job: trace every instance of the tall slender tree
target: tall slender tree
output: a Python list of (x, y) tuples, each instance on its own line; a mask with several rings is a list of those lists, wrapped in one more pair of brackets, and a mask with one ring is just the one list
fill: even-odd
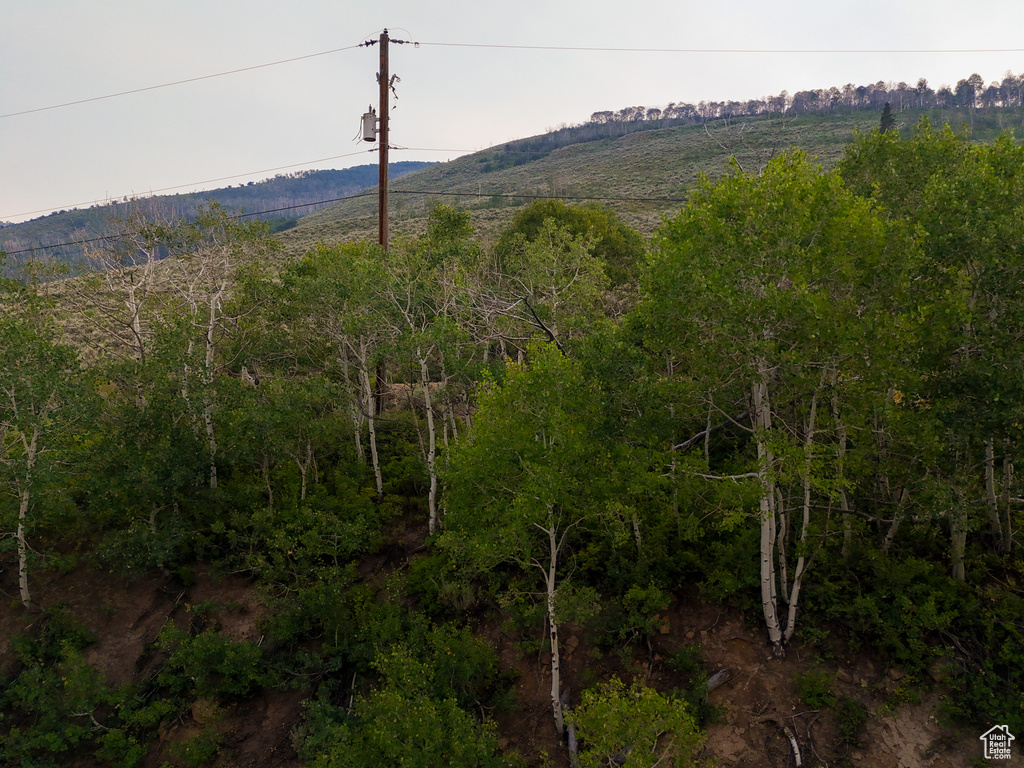
[(14, 535), (18, 557), (18, 577), (20, 600), (27, 609), (33, 606), (29, 581), (29, 539), (32, 529), (39, 524), (44, 503), (41, 491), (45, 488), (54, 489), (52, 477), (61, 471), (60, 446), (86, 412), (78, 360), (74, 350), (54, 342), (55, 329), (40, 305), (40, 301), (29, 288), (20, 290), (14, 297), (7, 290), (5, 310), (0, 315), (0, 472), (4, 493), (13, 499), (16, 510)]
[[(780, 655), (795, 630), (799, 599), (809, 565), (829, 521), (811, 513), (828, 504), (844, 481), (840, 457), (832, 447), (840, 424), (833, 414), (846, 407), (842, 387), (832, 383), (863, 378), (867, 367), (883, 368), (899, 343), (900, 321), (889, 305), (900, 282), (900, 264), (913, 260), (913, 245), (894, 236), (867, 203), (844, 190), (839, 177), (811, 166), (802, 154), (796, 153), (774, 160), (759, 178), (736, 174), (713, 185), (704, 180), (687, 207), (661, 230), (652, 270), (649, 300), (643, 309), (651, 325), (651, 346), (669, 359), (672, 373), (695, 377), (713, 397), (700, 409), (732, 403), (734, 425), (749, 434), (750, 446), (744, 463), (724, 471), (708, 465), (702, 474), (709, 479), (729, 478), (757, 483), (761, 601), (770, 643)], [(797, 545), (787, 552), (786, 543), (794, 537)], [(779, 605), (789, 604), (784, 617)]]

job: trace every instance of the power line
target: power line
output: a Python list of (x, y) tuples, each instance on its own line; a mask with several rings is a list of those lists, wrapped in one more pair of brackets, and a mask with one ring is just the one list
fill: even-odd
[(663, 197), (606, 196), (594, 195), (573, 195), (569, 194), (557, 195), (549, 195), (506, 193), (497, 192), (485, 193), (401, 190), (391, 190), (392, 194), (423, 195), (454, 197), (467, 197), (490, 198), (544, 200), (579, 200), (611, 202), (671, 203), (686, 203), (689, 198)]
[[(173, 190), (199, 186), (224, 181), (321, 163), (375, 152), (379, 149), (375, 147), (370, 149), (258, 170), (199, 181), (148, 190), (150, 195)], [(125, 197), (131, 197), (135, 195), (116, 195), (114, 196), (67, 204), (0, 216), (0, 220), (12, 219), (60, 210), (66, 210), (99, 204), (114, 202)], [(462, 148), (432, 148), (391, 146), (394, 150), (434, 152), (469, 153), (488, 150), (478, 150)], [(501, 149), (503, 153), (533, 154), (529, 150)]]
[[(74, 241), (68, 241), (52, 244), (35, 246), (14, 251), (2, 251), (6, 254), (11, 256), (38, 251), (46, 251), (71, 246), (81, 246), (97, 242), (120, 239), (140, 234), (140, 232), (130, 232), (105, 235)], [(279, 212), (333, 203), (348, 199), (363, 197), (374, 193), (363, 192), (352, 195), (307, 203), (288, 206), (256, 212), (233, 214), (226, 218), (234, 220)]]
[[(210, 179), (149, 190), (151, 195), (162, 192), (207, 184), (282, 170), (350, 157), (376, 151), (375, 149), (370, 149), (297, 163)], [(84, 205), (90, 205), (110, 202), (111, 198), (98, 199), (60, 206), (54, 206), (16, 214), (8, 214), (0, 218), (13, 218), (62, 209), (62, 210), (77, 208)], [(115, 201), (126, 196), (122, 194), (111, 199)]]
[(226, 76), (332, 54), (360, 47), (362, 45), (354, 45), (266, 63), (205, 75), (103, 95), (4, 114), (0, 114), (0, 119), (13, 117), (109, 99), (154, 90)]
[[(665, 48), (538, 45), (440, 42), (415, 42), (415, 46), (569, 52), (628, 53), (714, 54), (812, 55), (861, 55), (900, 54), (915, 55), (1013, 53), (1024, 53), (1024, 48), (904, 49), (831, 49), (739, 48)], [(1, 119), (57, 109), (226, 76), (332, 54), (367, 46), (368, 42), (245, 67), (159, 84), (4, 114), (0, 114)], [(413, 41), (395, 41), (399, 43), (409, 43)]]
[[(490, 193), (479, 193), (424, 190), (399, 190), (391, 189), (390, 194), (418, 195), (440, 197), (455, 197), (492, 198), (532, 200), (577, 200), (607, 202), (666, 203), (686, 203), (688, 198), (581, 195), (550, 195), (507, 193), (494, 192)], [(346, 196), (254, 212), (234, 214), (227, 218), (235, 220), (252, 217), (367, 197), (376, 196), (377, 191), (368, 191)], [(102, 236), (86, 239), (32, 247), (14, 251), (3, 251), (11, 256), (40, 251), (44, 251), (71, 246), (80, 246), (92, 243), (132, 236), (136, 232)]]
[(630, 47), (564, 46), (553, 46), (465, 43), (421, 42), (423, 46), (527, 50), (565, 51), (572, 52), (611, 52), (709, 54), (951, 54), (984, 53), (1017, 53), (1024, 52), (1024, 48), (937, 49), (805, 49), (733, 48), (652, 48)]

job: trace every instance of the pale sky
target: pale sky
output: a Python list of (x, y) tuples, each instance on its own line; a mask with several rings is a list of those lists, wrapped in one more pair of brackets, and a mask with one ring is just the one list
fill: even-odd
[[(1024, 4), (1005, 0), (775, 0), (673, 0), (522, 0), (501, 5), (484, 0), (117, 0), (0, 0), (0, 116), (355, 46), (388, 28), (392, 37), (422, 43), (391, 47), (391, 72), (401, 78), (392, 117), (392, 144), (412, 149), (391, 152), (392, 160), (444, 160), (565, 124), (583, 123), (594, 111), (707, 100), (742, 100), (813, 88), (926, 79), (935, 90), (978, 72), (987, 83), (1024, 70)], [(355, 138), (360, 116), (377, 98), (378, 47), (346, 50), (233, 74), (60, 108), (0, 117), (0, 221), (17, 221), (110, 198), (221, 187), (307, 168), (340, 168), (377, 161)], [(723, 52), (650, 52), (547, 50), (539, 48), (727, 49)], [(972, 50), (964, 53), (910, 53), (922, 50)], [(825, 53), (748, 53), (750, 49)], [(855, 49), (889, 53), (848, 53)]]

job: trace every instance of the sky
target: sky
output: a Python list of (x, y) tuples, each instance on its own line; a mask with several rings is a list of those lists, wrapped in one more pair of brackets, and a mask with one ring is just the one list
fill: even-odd
[(378, 46), (358, 47), (387, 29), (392, 38), (420, 43), (390, 46), (390, 71), (398, 76), (391, 125), (392, 160), (441, 161), (568, 124), (584, 123), (596, 111), (684, 102), (743, 100), (824, 87), (926, 79), (935, 90), (978, 72), (987, 83), (1024, 70), (1024, 4), (999, 0), (732, 0), (725, 2), (679, 0), (524, 0), (502, 4), (479, 0), (0, 0), (0, 221), (24, 221), (47, 213), (125, 197), (212, 189), (306, 169), (341, 168), (378, 161), (370, 145), (357, 140), (360, 115), (377, 101)]

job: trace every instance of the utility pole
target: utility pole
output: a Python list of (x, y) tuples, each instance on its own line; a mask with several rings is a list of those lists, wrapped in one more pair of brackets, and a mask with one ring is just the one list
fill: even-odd
[(386, 28), (381, 34), (379, 40), (380, 49), (379, 92), (380, 125), (379, 130), (380, 139), (379, 152), (379, 221), (378, 225), (379, 237), (379, 245), (386, 251), (389, 243), (388, 220), (388, 196), (389, 100), (388, 93), (390, 85), (389, 79), (389, 36)]
[[(369, 40), (363, 43), (364, 47), (379, 43), (380, 49), (380, 66), (378, 74), (379, 94), (379, 122), (375, 132), (372, 108), (363, 117), (363, 140), (373, 141), (377, 134), (380, 138), (379, 157), (378, 230), (379, 235), (378, 242), (382, 249), (386, 251), (389, 245), (388, 210), (389, 136), (389, 91), (398, 80), (397, 76), (391, 77), (389, 70), (389, 49), (391, 43), (402, 44), (410, 42), (405, 40), (391, 40), (386, 28), (380, 35), (379, 40)], [(383, 361), (377, 364), (374, 409), (376, 413), (383, 413), (385, 372)]]
[[(379, 134), (380, 139), (379, 154), (379, 245), (386, 250), (389, 244), (388, 217), (389, 118), (389, 92), (400, 78), (389, 74), (389, 52), (390, 44), (403, 44), (411, 41), (391, 39), (386, 28), (380, 35), (379, 40), (368, 40), (360, 45), (367, 46), (380, 44), (380, 68), (378, 73), (379, 95), (379, 119), (373, 112), (371, 107), (370, 111), (363, 115), (363, 140), (373, 142)], [(413, 44), (418, 47), (418, 43)]]

